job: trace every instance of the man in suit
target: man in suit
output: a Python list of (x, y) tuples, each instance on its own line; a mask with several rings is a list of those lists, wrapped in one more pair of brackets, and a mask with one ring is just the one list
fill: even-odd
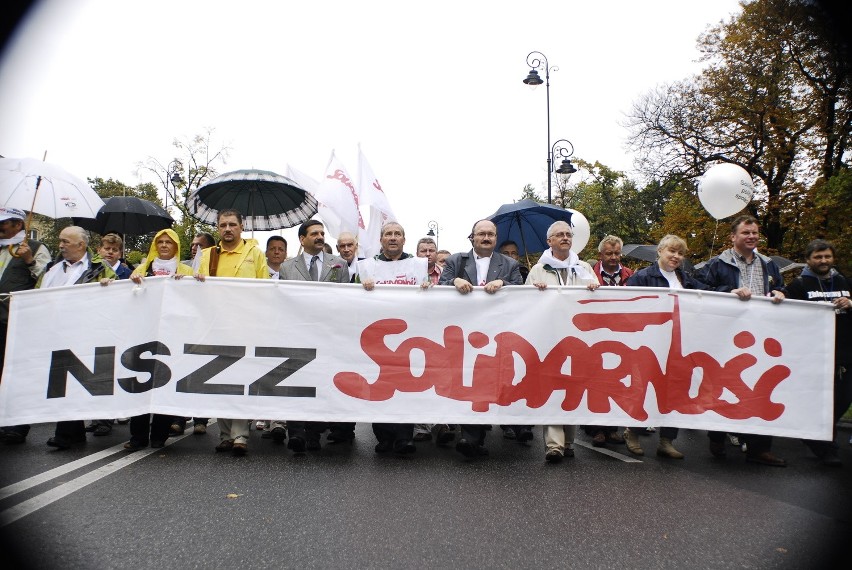
[[(325, 236), (323, 224), (317, 220), (308, 220), (299, 227), (298, 236), (303, 253), (283, 262), (280, 269), (280, 279), (287, 280), (316, 281), (348, 283), (350, 278), (347, 262), (343, 258), (324, 252)], [(295, 453), (303, 453), (307, 450), (315, 451), (320, 449), (320, 437), (326, 426), (325, 422), (288, 421), (289, 435), (288, 448)], [(331, 426), (333, 432), (339, 441), (354, 440), (354, 423), (336, 423)], [(276, 435), (277, 421), (272, 423), (273, 439)]]
[[(439, 285), (452, 285), (463, 295), (473, 292), (475, 286), (482, 286), (487, 294), (494, 294), (505, 285), (523, 285), (518, 262), (494, 250), (497, 244), (497, 230), (495, 224), (488, 220), (481, 220), (475, 223), (469, 238), (474, 248), (468, 252), (454, 254), (447, 258), (439, 281)], [(461, 425), (461, 438), (456, 445), (457, 451), (469, 458), (479, 455), (487, 455), (487, 451), (484, 447), (485, 430), (483, 425)]]

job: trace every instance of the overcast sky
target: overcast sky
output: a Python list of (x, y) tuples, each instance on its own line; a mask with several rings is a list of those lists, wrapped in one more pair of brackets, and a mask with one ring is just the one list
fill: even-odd
[(171, 140), (215, 128), (214, 143), (234, 149), (220, 172), (252, 167), (284, 173), (288, 164), (319, 180), (333, 149), (355, 178), (359, 143), (407, 233), (410, 253), (432, 219), (439, 223), (440, 247), (455, 251), (470, 249), (466, 238), (472, 223), (517, 198), (527, 183), (546, 196), (547, 127), (545, 89), (524, 86), (527, 53), (538, 49), (559, 69), (551, 73), (551, 142), (564, 137), (574, 143), (576, 157), (630, 172), (634, 161), (624, 148), (627, 133), (621, 124), (633, 101), (657, 85), (688, 76), (700, 69), (694, 41), (705, 28), (740, 11), (736, 0), (689, 2), (681, 0), (617, 1), (436, 1), (425, 3), (398, 1), (255, 1), (233, 2), (202, 0), (46, 0), (38, 3), (17, 31), (0, 64), (0, 154), (10, 157), (43, 157), (82, 177), (113, 178), (130, 185), (154, 180), (136, 177), (134, 164), (152, 155), (166, 164), (174, 155)]

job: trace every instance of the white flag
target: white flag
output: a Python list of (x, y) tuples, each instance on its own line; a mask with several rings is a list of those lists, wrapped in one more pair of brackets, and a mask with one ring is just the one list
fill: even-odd
[(359, 190), (365, 205), (369, 205), (369, 226), (359, 237), (359, 242), (363, 255), (368, 258), (380, 253), (380, 235), (381, 227), (386, 223), (397, 219), (379, 182), (362, 152), (359, 144)]
[(321, 214), (325, 223), (328, 234), (335, 238), (342, 232), (347, 231), (358, 235), (365, 227), (360, 211), (359, 203), (360, 199), (357, 189), (342, 163), (336, 157), (333, 150), (324, 176), (316, 189), (315, 198), (336, 216), (337, 220), (332, 220)]
[(309, 193), (313, 195), (318, 201), (318, 216), (323, 222), (326, 227), (332, 227), (339, 228), (341, 223), (340, 217), (317, 198), (317, 190), (320, 183), (310, 176), (294, 168), (288, 164), (285, 175), (296, 182)]

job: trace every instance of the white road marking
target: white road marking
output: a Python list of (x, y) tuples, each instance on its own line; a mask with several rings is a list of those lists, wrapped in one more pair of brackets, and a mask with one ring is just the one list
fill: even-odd
[[(155, 448), (147, 448), (136, 452), (130, 452), (125, 456), (33, 497), (0, 512), (0, 528), (8, 525), (85, 487), (135, 462), (162, 450)], [(73, 462), (0, 489), (0, 500), (61, 476), (82, 467), (124, 450), (122, 443)], [(181, 436), (171, 437), (165, 443), (166, 448), (193, 433), (190, 431)]]
[(573, 445), (579, 445), (591, 450), (614, 458), (627, 463), (643, 463), (641, 460), (618, 453), (606, 448), (595, 447), (582, 441), (575, 440)]

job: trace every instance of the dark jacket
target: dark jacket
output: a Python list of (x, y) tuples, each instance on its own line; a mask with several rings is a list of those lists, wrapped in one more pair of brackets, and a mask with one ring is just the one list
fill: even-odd
[[(694, 275), (697, 280), (708, 285), (710, 289), (722, 292), (729, 292), (740, 287), (740, 270), (734, 258), (733, 249), (729, 249), (708, 261), (705, 266), (698, 270)], [(783, 291), (784, 283), (777, 265), (770, 258), (755, 251), (756, 261), (761, 264), (763, 271), (764, 290), (767, 294), (776, 290)]]
[[(439, 285), (452, 285), (454, 279), (459, 277), (468, 281), (474, 286), (478, 285), (474, 251), (470, 250), (469, 252), (453, 254), (446, 259), (444, 269), (439, 280)], [(518, 262), (511, 258), (495, 251), (491, 258), (486, 283), (500, 278), (507, 285), (519, 285), (523, 284)]]
[[(829, 301), (841, 297), (850, 297), (850, 291), (852, 287), (848, 279), (836, 270), (832, 268), (827, 278), (821, 279), (809, 268), (805, 268), (799, 277), (792, 281), (785, 289), (785, 296), (792, 299), (815, 301)], [(849, 311), (836, 309), (836, 323), (835, 356), (836, 364), (848, 367), (852, 362), (852, 316)]]
[[(90, 262), (89, 266), (81, 276), (74, 284), (82, 284), (96, 282), (104, 278), (116, 279), (116, 274), (113, 270), (98, 254), (88, 250), (87, 252)], [(41, 276), (36, 287), (39, 288), (44, 277), (55, 264), (63, 261), (63, 257), (59, 256), (48, 264)]]
[[(669, 282), (662, 273), (658, 263), (654, 262), (651, 266), (642, 269), (632, 274), (625, 285), (629, 286), (656, 287), (665, 288), (669, 288)], [(688, 274), (683, 272), (680, 268), (676, 268), (675, 273), (682, 286), (686, 289), (712, 290), (712, 288)]]

